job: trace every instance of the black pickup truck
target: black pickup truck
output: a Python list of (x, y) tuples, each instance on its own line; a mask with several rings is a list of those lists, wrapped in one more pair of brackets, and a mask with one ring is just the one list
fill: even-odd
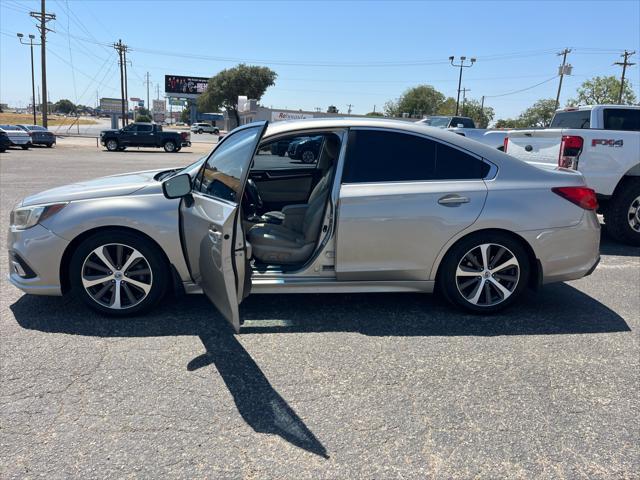
[(128, 147), (153, 147), (158, 148), (162, 147), (165, 151), (170, 153), (180, 151), (181, 148), (191, 146), (190, 133), (186, 132), (163, 132), (161, 125), (149, 123), (133, 123), (118, 130), (105, 130), (100, 133), (100, 142), (110, 151), (121, 151)]

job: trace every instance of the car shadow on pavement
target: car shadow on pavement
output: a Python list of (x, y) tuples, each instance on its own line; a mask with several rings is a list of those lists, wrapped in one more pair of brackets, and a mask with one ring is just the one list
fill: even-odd
[(628, 257), (633, 256), (640, 257), (640, 247), (636, 247), (618, 242), (618, 241), (610, 237), (607, 231), (606, 225), (602, 226), (601, 234), (600, 253), (603, 255), (612, 255)]
[[(246, 319), (242, 334), (282, 333), (351, 332), (377, 336), (471, 336), (593, 334), (631, 331), (623, 318), (603, 304), (567, 284), (550, 285), (537, 293), (529, 292), (521, 304), (501, 314), (491, 316), (471, 315), (457, 311), (434, 296), (410, 293), (252, 295), (242, 304), (241, 315)], [(240, 415), (254, 431), (278, 435), (293, 445), (328, 459), (326, 449), (296, 413), (276, 391), (224, 320), (202, 295), (166, 300), (163, 305), (148, 315), (121, 319), (108, 318), (87, 311), (86, 307), (66, 298), (24, 295), (10, 307), (19, 325), (26, 329), (50, 333), (106, 337), (199, 336), (206, 352), (188, 362), (187, 370), (193, 371), (213, 364), (229, 389)]]

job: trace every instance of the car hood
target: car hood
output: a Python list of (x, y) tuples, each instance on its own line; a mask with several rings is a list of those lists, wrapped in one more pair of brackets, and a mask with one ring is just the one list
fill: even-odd
[(58, 187), (48, 190), (27, 197), (22, 201), (22, 206), (59, 202), (63, 202), (88, 199), (129, 195), (151, 184), (159, 184), (154, 178), (158, 173), (169, 170), (166, 168), (162, 169), (134, 172), (98, 178)]

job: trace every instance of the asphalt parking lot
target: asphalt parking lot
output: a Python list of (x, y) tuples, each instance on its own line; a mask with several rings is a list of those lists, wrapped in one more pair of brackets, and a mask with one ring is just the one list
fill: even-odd
[[(640, 478), (640, 441), (640, 250), (612, 243), (603, 232), (601, 264), (591, 277), (530, 292), (523, 304), (496, 317), (463, 315), (433, 296), (417, 294), (252, 295), (240, 307), (246, 321), (243, 334), (235, 336), (203, 296), (167, 298), (158, 310), (144, 317), (114, 320), (91, 313), (70, 299), (25, 296), (6, 281), (7, 261), (1, 261), (1, 376), (0, 477), (5, 478), (124, 478), (377, 478)], [(187, 165), (209, 148), (201, 145), (171, 155), (156, 150), (109, 153), (86, 142), (61, 141), (56, 149), (11, 150), (0, 155), (1, 223), (6, 229), (12, 204), (25, 195), (78, 180), (127, 171)], [(6, 253), (6, 237), (2, 235), (2, 251)]]

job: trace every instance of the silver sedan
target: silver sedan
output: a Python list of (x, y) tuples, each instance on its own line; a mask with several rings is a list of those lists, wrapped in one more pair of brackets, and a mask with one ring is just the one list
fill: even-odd
[[(29, 294), (54, 295), (73, 294), (91, 307), (106, 314), (129, 315), (154, 307), (172, 288), (206, 295), (237, 332), (240, 328), (239, 304), (249, 293), (438, 291), (454, 305), (473, 312), (492, 313), (515, 303), (528, 287), (580, 278), (591, 273), (599, 261), (599, 235), (595, 195), (578, 172), (544, 170), (528, 165), (497, 150), (449, 132), (416, 124), (379, 119), (319, 119), (276, 123), (255, 122), (237, 129), (226, 136), (207, 157), (182, 169), (123, 174), (56, 188), (25, 198), (12, 211), (9, 233), (10, 281)], [(278, 153), (275, 147), (311, 137), (319, 139), (317, 160), (310, 164)]]

